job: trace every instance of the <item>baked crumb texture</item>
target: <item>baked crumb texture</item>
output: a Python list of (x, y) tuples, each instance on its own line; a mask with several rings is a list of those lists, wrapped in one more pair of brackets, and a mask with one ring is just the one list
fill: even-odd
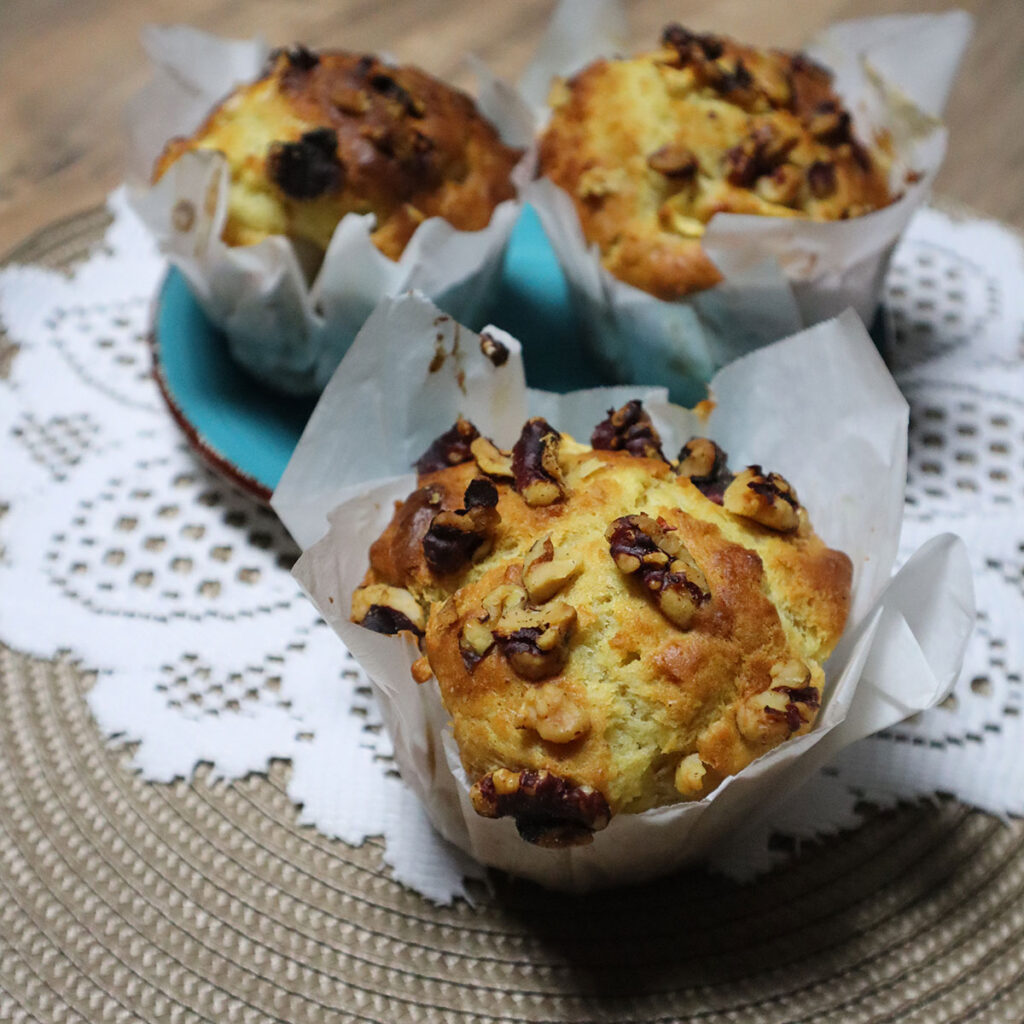
[(717, 211), (829, 221), (859, 216), (889, 203), (888, 160), (878, 147), (870, 148), (854, 135), (850, 118), (833, 89), (830, 73), (804, 56), (743, 46), (723, 37), (693, 34), (677, 24), (665, 28), (659, 50), (632, 58), (598, 60), (567, 81), (556, 82), (549, 97), (553, 115), (540, 143), (540, 171), (572, 196), (585, 237), (600, 248), (604, 265), (613, 275), (660, 298), (673, 299), (713, 286), (722, 278), (701, 247), (706, 224)]
[(694, 438), (671, 459), (639, 401), (610, 412), (584, 446), (540, 419), (529, 420), (512, 452), (502, 451), (463, 419), (434, 443), (419, 462), (418, 488), (396, 507), (391, 523), (370, 549), (370, 569), (353, 599), (352, 619), (380, 632), (412, 631), (419, 639), (426, 658), (416, 663), (416, 680), (436, 676), (480, 815), (513, 817), (526, 840), (553, 847), (587, 842), (612, 816), (700, 798), (767, 750), (811, 728), (820, 706), (824, 675), (821, 665), (841, 635), (850, 602), (851, 562), (818, 539), (790, 483), (757, 465), (730, 472), (724, 452), (708, 439)]
[(230, 246), (252, 245), (271, 235), (284, 235), (324, 252), (340, 219), (347, 213), (374, 214), (378, 220), (372, 241), (387, 257), (398, 260), (419, 222), (440, 215), (461, 231), (482, 230), (496, 206), (516, 193), (509, 176), (522, 152), (503, 145), (494, 127), (478, 112), (472, 99), (414, 67), (391, 67), (375, 57), (339, 52), (316, 53), (301, 47), (275, 52), (263, 77), (234, 91), (209, 116), (193, 136), (170, 141), (154, 166), (154, 182), (185, 152), (204, 149), (220, 151), (227, 158), (231, 180), (228, 217), (221, 237)]

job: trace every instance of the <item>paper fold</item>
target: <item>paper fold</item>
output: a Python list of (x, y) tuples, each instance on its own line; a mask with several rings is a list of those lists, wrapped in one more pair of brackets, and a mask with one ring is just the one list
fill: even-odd
[[(795, 790), (844, 745), (941, 699), (959, 669), (974, 610), (970, 568), (961, 542), (949, 536), (930, 541), (889, 581), (902, 517), (908, 409), (858, 319), (851, 312), (746, 356), (711, 380), (716, 406), (703, 431), (725, 445), (734, 466), (752, 460), (783, 473), (795, 485), (820, 536), (849, 554), (854, 564), (853, 610), (846, 634), (827, 665), (826, 701), (813, 730), (767, 753), (702, 801), (616, 817), (590, 846), (560, 851), (541, 850), (520, 840), (511, 821), (482, 819), (473, 812), (436, 683), (416, 686), (409, 671), (419, 649), (409, 640), (377, 635), (348, 621), (351, 594), (366, 572), (369, 546), (392, 516), (393, 505), (416, 487), (411, 462), (461, 413), (504, 446), (515, 437), (528, 411), (541, 412), (556, 426), (584, 438), (608, 409), (639, 389), (601, 389), (564, 396), (526, 392), (518, 344), (504, 335), (510, 359), (497, 368), (481, 353), (478, 336), (449, 322), (422, 296), (386, 300), (368, 321), (322, 397), (273, 499), (274, 508), (305, 550), (294, 574), (374, 682), (403, 778), (420, 797), (440, 834), (478, 860), (559, 888), (582, 889), (643, 880), (707, 854), (731, 832)], [(644, 395), (669, 451), (678, 450), (698, 425), (692, 412), (671, 405), (657, 388)]]

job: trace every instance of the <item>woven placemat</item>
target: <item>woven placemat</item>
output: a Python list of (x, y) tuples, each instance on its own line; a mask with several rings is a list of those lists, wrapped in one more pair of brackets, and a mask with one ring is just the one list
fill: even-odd
[[(128, 769), (129, 750), (110, 746), (98, 732), (83, 698), (91, 676), (65, 658), (41, 662), (0, 647), (0, 1021), (523, 1021), (882, 1022), (1018, 1021), (1024, 1019), (1024, 824), (1005, 824), (949, 800), (871, 813), (860, 830), (803, 849), (787, 866), (746, 887), (694, 870), (644, 887), (581, 897), (559, 896), (498, 875), (474, 891), (475, 903), (438, 908), (392, 881), (373, 840), (356, 849), (301, 826), (285, 790), (288, 764), (237, 783), (211, 782), (201, 766), (191, 783), (144, 783)], [(67, 268), (100, 236), (105, 216), (95, 211), (47, 229), (11, 255), (20, 261)]]

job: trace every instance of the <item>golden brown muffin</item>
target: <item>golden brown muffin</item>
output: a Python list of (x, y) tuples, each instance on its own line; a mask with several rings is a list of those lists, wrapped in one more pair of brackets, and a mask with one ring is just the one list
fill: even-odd
[(353, 597), (352, 620), (383, 633), (414, 632), (426, 654), (413, 669), (419, 682), (436, 676), (479, 814), (489, 817), (512, 815), (525, 839), (548, 846), (585, 842), (614, 815), (700, 798), (769, 749), (811, 727), (821, 702), (824, 661), (842, 633), (850, 603), (851, 561), (819, 540), (788, 482), (754, 465), (733, 476), (719, 447), (696, 437), (670, 463), (640, 402), (631, 402), (600, 424), (586, 447), (537, 418), (528, 422), (512, 452), (501, 452), (464, 419), (439, 438), (418, 463), (419, 486), (397, 509), (386, 530), (371, 547), (369, 572)]
[(586, 240), (599, 246), (605, 267), (616, 277), (666, 300), (714, 286), (722, 278), (700, 245), (706, 224), (717, 211), (828, 221), (858, 216), (890, 202), (885, 157), (866, 148), (853, 133), (850, 117), (832, 88), (830, 73), (803, 56), (739, 45), (724, 37), (693, 34), (676, 24), (665, 29), (660, 50), (630, 59), (597, 60), (567, 82), (555, 83), (550, 99), (554, 114), (540, 142), (540, 171), (572, 196)]
[(230, 245), (252, 245), (271, 235), (285, 235), (325, 250), (340, 219), (347, 213), (372, 213), (378, 218), (372, 241), (389, 258), (398, 259), (417, 225), (426, 218), (440, 215), (461, 231), (485, 228), (496, 205), (516, 194), (509, 175), (522, 153), (502, 144), (494, 127), (482, 117), (469, 97), (414, 67), (391, 67), (375, 57), (338, 52), (314, 53), (302, 47), (276, 52), (264, 77), (237, 89), (220, 104), (191, 138), (172, 139), (156, 163), (153, 180), (158, 180), (183, 152), (208, 148), (226, 154), (232, 183), (223, 240)]

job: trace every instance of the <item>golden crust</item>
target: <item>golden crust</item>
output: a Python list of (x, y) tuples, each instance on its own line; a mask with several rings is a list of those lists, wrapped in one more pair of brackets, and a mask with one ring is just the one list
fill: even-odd
[(551, 91), (552, 118), (540, 141), (540, 171), (571, 195), (586, 239), (600, 247), (604, 265), (614, 276), (666, 300), (714, 286), (722, 277), (701, 247), (704, 226), (717, 211), (829, 221), (859, 215), (891, 202), (883, 153), (869, 150), (852, 134), (849, 118), (831, 87), (831, 74), (802, 56), (744, 46), (722, 37), (694, 35), (676, 25), (667, 28), (660, 50), (629, 59), (599, 60)]
[[(496, 507), (497, 526), (480, 555), (438, 573), (424, 554), (434, 515), (473, 504), (466, 488), (483, 476), (477, 463), (471, 460), (420, 476), (420, 489), (397, 506), (395, 517), (372, 549), (365, 585), (386, 584), (408, 590), (427, 609), (423, 647), (449, 713), (464, 768), (472, 782), (491, 784), (495, 773), (530, 773), (531, 786), (554, 779), (603, 798), (610, 813), (633, 812), (706, 794), (723, 778), (815, 721), (825, 675), (821, 667), (846, 624), (852, 568), (845, 554), (828, 549), (792, 495), (798, 527), (784, 533), (727, 511), (721, 503), (721, 479), (678, 477), (674, 464), (624, 450), (594, 450), (561, 435), (557, 464), (565, 497), (545, 506), (530, 506), (521, 481), (493, 480), (472, 485)], [(649, 576), (631, 573), (630, 553), (619, 542), (646, 529), (661, 547), (648, 549), (687, 579), (680, 592), (692, 600), (689, 618), (678, 618), (678, 607), (663, 603)], [(532, 562), (547, 563), (546, 584), (530, 593)], [(547, 626), (555, 642), (548, 653), (539, 650)], [(532, 643), (524, 663), (516, 652)]]
[(413, 67), (390, 67), (376, 58), (338, 52), (311, 53), (303, 49), (277, 52), (265, 76), (232, 92), (211, 114), (191, 138), (171, 140), (154, 166), (154, 181), (183, 153), (195, 149), (217, 149), (228, 158), (232, 182), (223, 240), (231, 245), (249, 245), (280, 233), (324, 251), (340, 219), (348, 212), (372, 213), (378, 218), (372, 241), (391, 259), (398, 259), (417, 225), (427, 217), (442, 216), (461, 231), (485, 228), (496, 205), (515, 194), (509, 176), (521, 153), (502, 144), (493, 126), (480, 115), (471, 98)]

